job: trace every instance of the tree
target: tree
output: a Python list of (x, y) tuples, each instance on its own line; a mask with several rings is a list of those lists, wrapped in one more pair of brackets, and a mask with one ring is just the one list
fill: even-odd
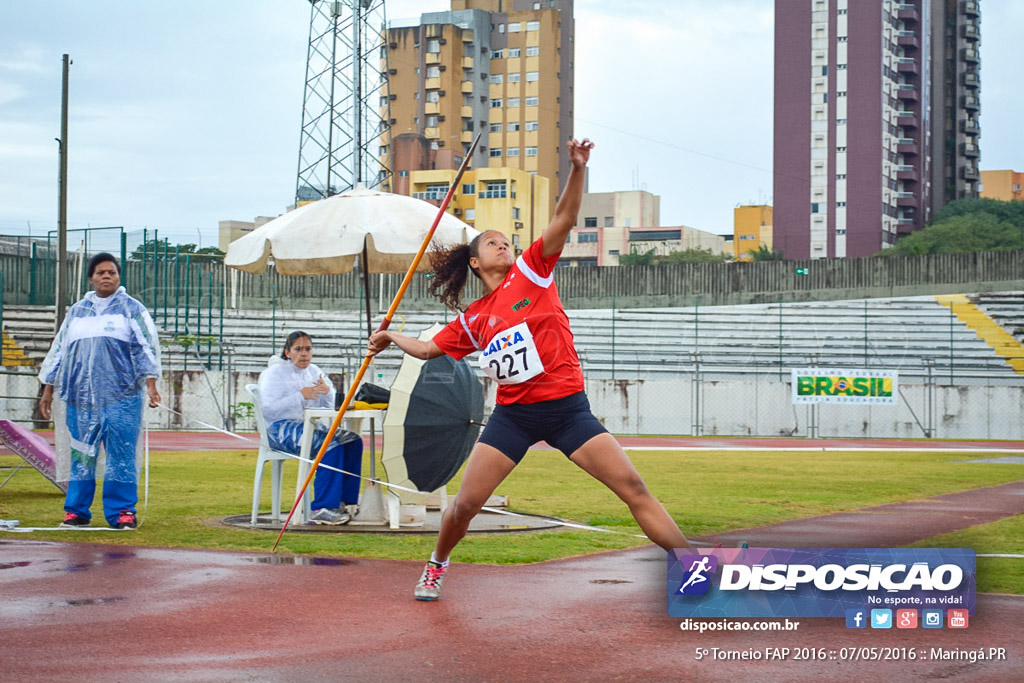
[(656, 265), (655, 257), (656, 249), (653, 248), (643, 254), (638, 254), (634, 246), (630, 254), (620, 255), (618, 261), (620, 266)]
[(904, 236), (891, 248), (882, 252), (884, 256), (919, 254), (948, 253), (965, 253), (983, 251), (1024, 249), (1024, 221), (1017, 225), (988, 212), (972, 212), (954, 215), (914, 233)]
[(690, 248), (683, 251), (673, 252), (666, 256), (657, 258), (657, 262), (669, 264), (682, 263), (721, 263), (728, 262), (732, 260), (731, 254), (719, 253), (714, 253), (711, 249)]
[(784, 254), (781, 252), (762, 244), (757, 249), (748, 251), (748, 253), (752, 261), (780, 261), (784, 260)]
[(986, 198), (957, 200), (947, 204), (933, 217), (933, 225), (943, 222), (953, 217), (978, 214), (983, 213), (993, 215), (1001, 221), (1005, 221), (1018, 226), (1024, 226), (1024, 202), (1018, 201), (1004, 201)]
[(176, 253), (191, 255), (193, 261), (200, 260), (213, 260), (222, 258), (225, 253), (216, 247), (205, 247), (197, 250), (197, 244), (183, 244), (175, 245), (166, 243), (162, 240), (149, 240), (135, 248), (127, 257), (131, 260), (141, 260), (145, 259), (152, 260), (155, 252), (158, 258), (162, 259), (165, 251), (165, 243), (168, 258), (173, 257)]

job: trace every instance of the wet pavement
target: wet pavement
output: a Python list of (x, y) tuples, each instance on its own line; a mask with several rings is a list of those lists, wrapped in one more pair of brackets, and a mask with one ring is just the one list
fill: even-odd
[[(666, 616), (666, 555), (654, 546), (514, 567), (452, 564), (439, 603), (413, 601), (412, 590), (423, 564), (415, 562), (56, 543), (0, 537), (0, 680), (152, 681), (323, 680), (393, 681), (704, 680), (941, 679), (980, 681), (1024, 680), (1024, 596), (982, 595), (967, 630), (847, 630), (842, 619), (807, 619), (794, 632), (729, 631), (700, 634), (680, 630), (681, 619)], [(736, 532), (761, 544), (782, 547), (888, 546), (897, 537), (902, 544), (926, 538), (958, 524), (959, 528), (1024, 512), (1024, 481), (929, 499)], [(759, 660), (696, 658), (699, 648), (744, 656), (761, 655)], [(898, 658), (885, 661), (853, 661), (841, 655), (858, 652)], [(988, 656), (1005, 647), (1005, 659), (966, 660), (980, 648)], [(776, 648), (790, 648), (784, 659), (766, 660)], [(850, 516), (862, 516), (868, 523), (850, 525)], [(959, 659), (934, 659), (939, 651)], [(736, 618), (731, 625), (757, 621)]]

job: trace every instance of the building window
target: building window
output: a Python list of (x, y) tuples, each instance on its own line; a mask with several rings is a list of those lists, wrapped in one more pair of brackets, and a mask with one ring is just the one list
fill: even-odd
[(638, 230), (629, 232), (629, 241), (678, 241), (682, 239), (682, 230)]
[(513, 207), (512, 214), (513, 219), (517, 220), (520, 219), (521, 214), (520, 209), (519, 207)]
[(518, 157), (520, 152), (519, 147), (509, 147), (506, 151), (506, 157)]
[(478, 194), (480, 198), (507, 198), (507, 185), (505, 181), (493, 181), (485, 183), (485, 189)]
[(509, 48), (509, 52), (508, 54), (509, 58), (516, 58), (520, 57), (521, 52), (520, 48)]
[(845, 153), (847, 151), (847, 147), (845, 146), (838, 146), (836, 149), (837, 152), (841, 152)]
[(475, 220), (475, 208), (467, 208), (464, 212), (464, 216), (465, 220), (470, 221)]
[(521, 32), (521, 22), (510, 22), (508, 25), (508, 33), (517, 33)]
[(838, 36), (837, 38), (837, 42), (847, 42), (847, 36)]
[(492, 157), (500, 157), (502, 156), (502, 152), (501, 148), (492, 148), (489, 152), (489, 156)]
[(525, 100), (525, 106), (539, 106), (539, 101), (538, 97), (526, 97)]
[(587, 232), (583, 233), (578, 233), (578, 243), (594, 243), (598, 242), (598, 234), (595, 232)]
[(426, 73), (426, 78), (435, 78), (440, 77), (440, 66), (428, 66)]
[(502, 123), (490, 123), (489, 126), (489, 132), (494, 133), (500, 133), (502, 129)]
[(504, 58), (504, 50), (495, 50), (490, 53), (490, 59), (500, 59)]
[(845, 91), (837, 91), (837, 93), (836, 93), (838, 97), (845, 97), (847, 96), (847, 92)]
[(471, 195), (475, 194), (475, 182), (470, 184), (463, 184), (462, 189), (462, 194), (467, 195)]
[(610, 216), (606, 216), (605, 218), (604, 216), (604, 227), (613, 227), (614, 223), (614, 217)]
[(526, 29), (529, 33), (529, 31), (539, 31), (540, 27), (540, 21), (528, 21), (526, 25)]
[(409, 175), (409, 171), (407, 170), (400, 170), (398, 174), (400, 178), (401, 177), (408, 177)]
[(507, 101), (507, 108), (518, 108), (520, 105), (520, 98), (516, 97), (510, 97)]
[(440, 51), (440, 43), (438, 39), (432, 39), (427, 41), (427, 46), (426, 51), (430, 53), (436, 53)]
[(499, 98), (494, 99), (490, 99), (490, 108), (501, 108), (503, 105), (503, 100)]
[(520, 82), (521, 78), (521, 74), (517, 72), (513, 73), (508, 73), (508, 83), (516, 83)]
[(539, 72), (533, 71), (535, 72), (526, 72), (526, 82), (535, 82), (539, 80)]
[(437, 127), (438, 123), (438, 117), (433, 115), (426, 117), (426, 122), (425, 120), (426, 127)]
[(534, 131), (538, 130), (538, 121), (527, 121), (525, 125), (525, 131)]
[(527, 146), (525, 149), (525, 157), (536, 157), (538, 153), (538, 148), (535, 146)]
[(820, 204), (818, 203), (812, 203), (811, 206), (811, 213), (814, 214), (820, 213)]
[(505, 24), (499, 24), (498, 26), (498, 30), (499, 34), (504, 34), (505, 32)]
[(597, 228), (597, 217), (585, 217), (584, 222), (584, 227), (592, 227)]
[(492, 74), (490, 77), (490, 84), (502, 84), (504, 80), (503, 74)]
[(510, 132), (515, 132), (520, 130), (520, 122), (509, 122), (507, 125), (507, 130)]
[(531, 47), (527, 47), (526, 52), (527, 57), (539, 56), (540, 47), (536, 46)]
[(426, 92), (425, 100), (428, 102), (435, 103), (440, 102), (440, 91), (433, 90)]

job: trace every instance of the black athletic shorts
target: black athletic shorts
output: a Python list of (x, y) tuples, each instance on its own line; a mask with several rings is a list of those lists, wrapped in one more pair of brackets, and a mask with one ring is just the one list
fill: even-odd
[(568, 457), (593, 437), (608, 431), (592, 413), (585, 392), (580, 392), (558, 399), (527, 404), (496, 405), (478, 441), (495, 448), (518, 464), (531, 446), (540, 441), (545, 441)]

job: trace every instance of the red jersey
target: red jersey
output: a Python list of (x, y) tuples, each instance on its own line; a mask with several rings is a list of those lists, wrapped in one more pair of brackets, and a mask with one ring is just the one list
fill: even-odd
[(552, 273), (560, 254), (544, 258), (542, 239), (538, 239), (517, 259), (497, 289), (474, 302), (461, 314), (433, 337), (434, 343), (447, 355), (459, 360), (473, 351), (481, 351), (480, 365), (486, 374), (498, 382), (497, 403), (503, 405), (554, 400), (582, 391), (584, 387), (582, 370), (574, 345), (573, 336)]

